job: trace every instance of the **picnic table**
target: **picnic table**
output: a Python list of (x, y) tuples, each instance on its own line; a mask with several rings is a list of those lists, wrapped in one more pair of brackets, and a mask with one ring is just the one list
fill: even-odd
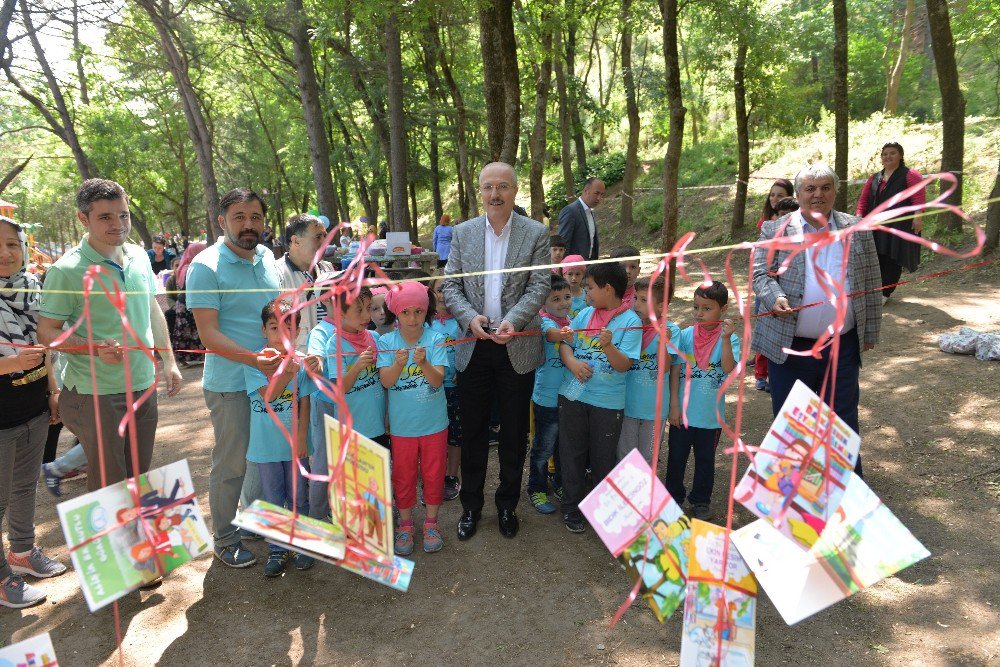
[(411, 262), (417, 262), (421, 269), (432, 275), (436, 274), (439, 256), (437, 252), (425, 251), (419, 254), (403, 255), (365, 255), (364, 259), (365, 263), (375, 263), (391, 274), (400, 273), (408, 269)]

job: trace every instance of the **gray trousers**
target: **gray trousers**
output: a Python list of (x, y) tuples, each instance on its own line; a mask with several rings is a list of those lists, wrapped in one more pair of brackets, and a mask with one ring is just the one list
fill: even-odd
[[(617, 449), (617, 459), (619, 463), (633, 449), (638, 449), (649, 465), (656, 470), (652, 458), (656, 421), (625, 417), (623, 419), (621, 433)], [(661, 440), (661, 452), (666, 446), (666, 439), (664, 436)], [(661, 424), (665, 433), (668, 422), (664, 419)]]
[(214, 432), (215, 442), (212, 452), (212, 465), (210, 474), (209, 499), (213, 526), (215, 547), (219, 550), (239, 542), (238, 528), (232, 524), (240, 502), (247, 506), (261, 496), (260, 480), (256, 465), (248, 464), (246, 458), (249, 441), (250, 413), (250, 400), (247, 392), (216, 392), (204, 390), (206, 404), (210, 412)]
[[(49, 410), (20, 426), (0, 430), (0, 527), (6, 515), (10, 549), (14, 552), (24, 552), (32, 549), (35, 537), (34, 524), (36, 488), (48, 432)], [(12, 574), (5, 556), (5, 551), (0, 540), (0, 581)]]
[[(86, 455), (88, 466), (87, 485), (90, 492), (148, 471), (151, 463), (158, 418), (157, 394), (152, 394), (147, 401), (136, 410), (135, 422), (139, 470), (133, 470), (128, 428), (124, 436), (118, 435), (118, 427), (127, 410), (126, 394), (97, 395), (101, 434), (99, 439), (94, 409), (94, 395), (80, 393), (74, 389), (64, 389), (59, 395), (60, 416), (65, 426), (79, 439)], [(99, 467), (103, 450), (103, 470)]]

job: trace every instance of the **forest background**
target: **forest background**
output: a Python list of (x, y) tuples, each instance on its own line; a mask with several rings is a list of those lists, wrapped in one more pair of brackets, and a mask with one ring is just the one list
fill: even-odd
[[(211, 0), (1, 0), (0, 25), (0, 195), (20, 206), (15, 216), (51, 247), (71, 246), (83, 232), (75, 220), (73, 196), (82, 177), (104, 176), (122, 182), (131, 197), (135, 241), (158, 233), (214, 236), (219, 194), (234, 186), (251, 186), (265, 195), (271, 210), (268, 223), (279, 232), (287, 215), (308, 209), (338, 220), (387, 221), (391, 230), (409, 230), (416, 241), (444, 214), (461, 221), (481, 212), (475, 177), (482, 165), (497, 158), (517, 165), (520, 201), (534, 218), (552, 221), (590, 175), (602, 176), (614, 197), (602, 215), (601, 224), (619, 225), (618, 238), (646, 247), (668, 248), (685, 229), (711, 231), (702, 242), (752, 239), (762, 197), (775, 177), (789, 177), (808, 160), (828, 160), (847, 183), (878, 170), (878, 150), (885, 141), (903, 142), (909, 162), (923, 172), (959, 172), (963, 188), (952, 198), (974, 214), (986, 215), (991, 188), (1000, 197), (997, 178), (1000, 102), (1000, 9), (998, 0), (659, 0), (521, 0), (410, 2)], [(960, 218), (943, 214), (930, 224), (940, 238), (956, 240), (964, 229)], [(841, 188), (838, 209), (853, 211), (859, 185)], [(991, 245), (996, 246), (1000, 212), (995, 203), (988, 216)]]

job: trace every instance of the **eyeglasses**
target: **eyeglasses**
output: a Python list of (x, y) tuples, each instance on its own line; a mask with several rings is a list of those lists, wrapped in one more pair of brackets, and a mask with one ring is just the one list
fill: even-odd
[(502, 193), (509, 192), (513, 187), (509, 184), (505, 183), (501, 183), (497, 186), (486, 184), (480, 186), (481, 192), (488, 194), (496, 191)]

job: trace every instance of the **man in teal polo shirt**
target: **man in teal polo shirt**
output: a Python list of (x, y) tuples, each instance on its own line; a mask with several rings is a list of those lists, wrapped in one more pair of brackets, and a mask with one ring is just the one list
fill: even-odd
[[(83, 183), (76, 196), (78, 217), (87, 232), (79, 244), (56, 261), (47, 272), (41, 299), (38, 335), (41, 342), (49, 346), (62, 335), (65, 323), (80, 323), (76, 331), (55, 348), (67, 353), (59, 410), (63, 423), (79, 438), (88, 460), (88, 489), (92, 491), (148, 471), (151, 462), (158, 415), (157, 397), (154, 392), (135, 412), (135, 434), (138, 447), (138, 470), (132, 470), (128, 430), (120, 437), (118, 427), (128, 408), (127, 387), (130, 383), (134, 401), (155, 382), (156, 365), (137, 347), (141, 346), (159, 348), (169, 397), (179, 392), (182, 378), (173, 357), (164, 315), (155, 301), (155, 280), (148, 257), (140, 247), (126, 242), (131, 229), (127, 194), (117, 182), (92, 178)], [(116, 288), (127, 293), (123, 310), (134, 335), (123, 328), (123, 317), (96, 280), (87, 300), (82, 293), (84, 275), (93, 265), (103, 268), (98, 278), (112, 295)], [(94, 396), (97, 400), (99, 420), (94, 419)], [(127, 349), (129, 378), (125, 376), (125, 352)], [(89, 302), (89, 324), (83, 313)]]
[(269, 378), (281, 363), (280, 355), (273, 358), (258, 357), (257, 352), (267, 344), (259, 322), (262, 307), (279, 296), (282, 285), (272, 251), (259, 243), (265, 223), (266, 205), (258, 194), (246, 188), (239, 188), (222, 195), (218, 223), (224, 233), (216, 243), (199, 254), (191, 264), (186, 281), (186, 302), (196, 321), (201, 341), (211, 353), (207, 355), (203, 377), (203, 391), (211, 416), (215, 438), (210, 476), (209, 496), (216, 555), (226, 565), (240, 569), (256, 563), (255, 556), (242, 545), (237, 527), (232, 524), (239, 503), (245, 475), (250, 480), (256, 469), (248, 470), (246, 458), (249, 441), (250, 404), (243, 366), (257, 367)]

